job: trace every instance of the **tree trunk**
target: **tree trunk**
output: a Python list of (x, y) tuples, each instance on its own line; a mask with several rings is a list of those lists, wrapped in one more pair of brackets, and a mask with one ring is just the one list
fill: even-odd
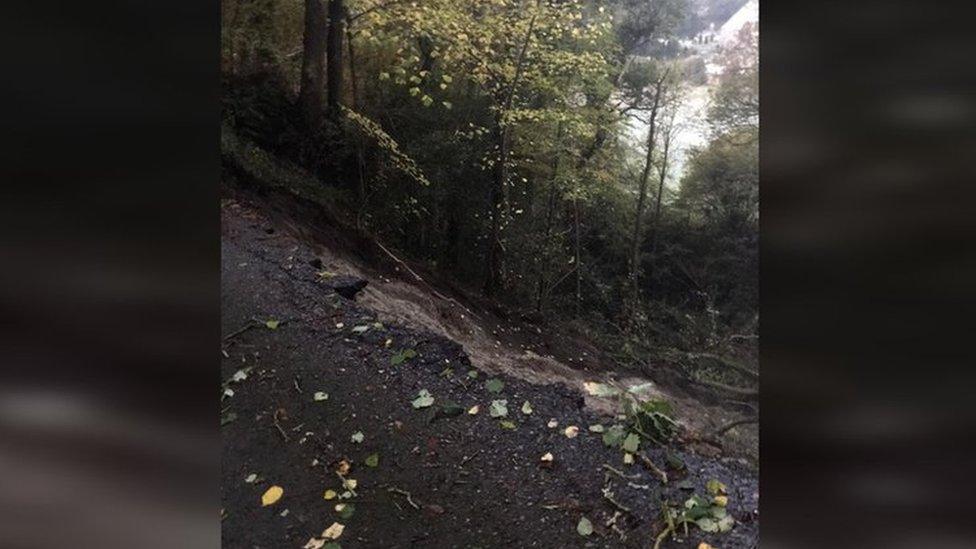
[(328, 15), (328, 22), (329, 26), (326, 55), (327, 79), (327, 103), (330, 116), (338, 118), (339, 108), (342, 90), (343, 76), (342, 44), (343, 40), (344, 13), (345, 9), (342, 0), (329, 0)]
[(654, 270), (656, 266), (656, 256), (659, 238), (659, 229), (663, 191), (668, 168), (669, 156), (672, 134), (671, 136), (673, 120), (666, 129), (662, 145), (662, 160), (659, 170), (659, 184), (657, 192), (655, 210), (652, 228), (652, 243), (650, 271), (647, 277), (652, 278)]
[(581, 290), (582, 270), (580, 248), (581, 235), (580, 234), (580, 220), (578, 198), (574, 195), (573, 201), (574, 213), (574, 255), (576, 280), (575, 295), (575, 316), (579, 319), (581, 311)]
[(558, 176), (563, 129), (563, 125), (561, 121), (557, 127), (556, 142), (556, 150), (554, 154), (551, 167), (552, 171), (547, 193), (546, 218), (543, 238), (540, 247), (538, 258), (540, 262), (539, 273), (537, 284), (537, 301), (536, 308), (537, 312), (542, 313), (543, 309), (545, 281), (545, 267), (546, 247), (548, 247), (551, 234), (556, 199), (556, 185)]
[(309, 128), (316, 128), (321, 116), (324, 88), (327, 23), (323, 0), (305, 0), (303, 51), (299, 104), (306, 122)]
[[(368, 191), (366, 181), (366, 167), (363, 138), (361, 134), (356, 137), (356, 148), (358, 183), (357, 188), (357, 196), (359, 204), (359, 211), (357, 217), (357, 226), (362, 228), (366, 212)], [(354, 46), (350, 29), (350, 21), (348, 11), (344, 14), (345, 24), (345, 32), (349, 58), (350, 79), (352, 94), (352, 109), (360, 113), (361, 109), (356, 69), (356, 62)]]
[(499, 158), (495, 166), (493, 184), (489, 195), (490, 219), (490, 228), (488, 248), (488, 270), (483, 292), (485, 296), (493, 296), (500, 284), (502, 272), (502, 260), (501, 227), (505, 204), (506, 183), (508, 178), (509, 131), (499, 118), (496, 122), (496, 141), (499, 151)]
[(653, 154), (655, 143), (656, 120), (660, 104), (661, 95), (664, 85), (664, 76), (655, 83), (655, 93), (650, 113), (646, 146), (645, 164), (642, 173), (639, 185), (639, 192), (630, 252), (630, 267), (628, 275), (633, 302), (635, 305), (639, 297), (639, 287), (638, 283), (642, 220), (644, 213), (648, 180), (652, 168)]
[(508, 160), (510, 141), (510, 129), (503, 119), (505, 113), (510, 111), (521, 76), (525, 57), (530, 39), (534, 31), (537, 13), (533, 13), (527, 31), (522, 43), (516, 65), (516, 70), (503, 102), (501, 112), (497, 114), (495, 123), (496, 131), (496, 141), (499, 151), (499, 159), (494, 171), (495, 176), (489, 202), (491, 223), (489, 239), (488, 264), (488, 272), (483, 290), (484, 296), (492, 296), (501, 283), (503, 248), (501, 242), (501, 220), (507, 201), (505, 196), (508, 176)]

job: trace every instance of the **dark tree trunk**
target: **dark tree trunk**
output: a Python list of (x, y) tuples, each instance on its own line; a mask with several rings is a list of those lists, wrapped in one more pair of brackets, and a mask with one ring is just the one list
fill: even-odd
[(305, 0), (305, 5), (303, 51), (299, 104), (306, 122), (309, 128), (317, 127), (322, 112), (324, 88), (327, 26), (325, 7), (322, 0)]
[(488, 249), (487, 274), (483, 292), (485, 296), (493, 296), (500, 284), (502, 272), (502, 256), (503, 252), (501, 240), (502, 217), (504, 213), (506, 201), (506, 188), (508, 176), (509, 130), (500, 119), (496, 123), (496, 142), (499, 149), (499, 158), (495, 166), (493, 182), (489, 198), (489, 208), (490, 227)]
[(326, 55), (327, 79), (327, 103), (330, 116), (338, 117), (342, 90), (343, 76), (342, 44), (344, 34), (343, 29), (345, 17), (345, 9), (342, 0), (330, 0), (328, 10), (328, 22), (329, 26)]
[[(649, 278), (652, 278), (654, 270), (656, 266), (656, 256), (659, 238), (659, 230), (663, 192), (668, 167), (672, 127), (666, 127), (662, 146), (662, 160), (659, 172), (659, 182), (656, 199), (655, 210), (652, 228), (652, 241), (651, 260)], [(668, 124), (673, 124), (673, 121)]]
[(642, 173), (639, 186), (639, 192), (630, 252), (630, 265), (628, 276), (633, 301), (635, 305), (639, 296), (639, 289), (638, 280), (642, 222), (644, 214), (647, 187), (652, 165), (655, 142), (656, 121), (660, 104), (661, 95), (664, 85), (663, 76), (655, 85), (655, 93), (650, 113), (646, 146), (645, 164)]

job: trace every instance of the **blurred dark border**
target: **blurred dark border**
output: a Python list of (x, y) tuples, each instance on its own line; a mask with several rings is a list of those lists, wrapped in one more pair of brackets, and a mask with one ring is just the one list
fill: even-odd
[[(0, 171), (6, 196), (0, 203), (0, 363), (0, 460), (5, 478), (0, 495), (0, 545), (13, 548), (48, 547), (67, 542), (82, 547), (211, 547), (219, 545), (217, 355), (219, 309), (218, 144), (218, 2), (129, 3), (34, 3), (3, 6), (0, 52), (6, 72), (0, 95), (5, 112)], [(971, 28), (965, 4), (891, 1), (789, 3), (769, 0), (761, 3), (762, 83), (762, 547), (972, 547), (974, 521), (970, 517), (974, 370), (970, 345), (974, 308), (973, 206), (974, 122)]]
[(0, 16), (0, 56), (5, 70), (0, 92), (5, 142), (0, 152), (4, 196), (0, 203), (0, 464), (4, 478), (0, 492), (0, 546), (7, 548), (50, 547), (214, 547), (220, 544), (218, 401), (219, 282), (218, 157), (219, 135), (219, 4), (215, 2), (137, 2), (131, 0), (102, 3), (56, 2), (6, 3)]
[(973, 34), (962, 4), (891, 1), (851, 2), (766, 2), (761, 3), (761, 331), (762, 343), (761, 504), (763, 547), (892, 547), (903, 548), (974, 547), (974, 521), (970, 512), (974, 433), (972, 329), (976, 312), (973, 197), (976, 113), (973, 72)]

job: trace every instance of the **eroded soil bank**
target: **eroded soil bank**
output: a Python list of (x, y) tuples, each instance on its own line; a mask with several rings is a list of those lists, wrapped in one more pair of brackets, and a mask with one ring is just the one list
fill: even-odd
[[(223, 341), (222, 380), (233, 393), (222, 401), (222, 527), (224, 547), (303, 547), (336, 521), (346, 526), (338, 542), (343, 547), (650, 547), (663, 527), (662, 501), (678, 506), (693, 494), (706, 495), (706, 483), (713, 478), (727, 485), (728, 511), (736, 521), (730, 533), (705, 534), (695, 527), (662, 547), (695, 547), (703, 540), (718, 548), (753, 547), (758, 543), (758, 483), (754, 471), (734, 459), (707, 457), (677, 447), (670, 451), (683, 468), (656, 446), (641, 450), (668, 474), (667, 484), (642, 464), (623, 465), (621, 451), (608, 448), (590, 426), (613, 424), (609, 410), (585, 405), (586, 397), (571, 384), (541, 376), (523, 350), (499, 344), (473, 360), (462, 345), (448, 337), (452, 328), (436, 329), (425, 311), (416, 312), (417, 322), (409, 322), (410, 314), (393, 312), (378, 287), (394, 282), (360, 271), (371, 284), (355, 301), (338, 296), (331, 287), (350, 263), (287, 225), (236, 201), (226, 200), (222, 207), (222, 322), (224, 336), (245, 330)], [(340, 499), (325, 500), (325, 490), (345, 491), (335, 470), (343, 459), (352, 465), (345, 478), (357, 481), (344, 516), (334, 508)], [(283, 488), (284, 494), (274, 505), (262, 506), (261, 495), (273, 484)], [(549, 367), (572, 381), (589, 376), (556, 361)], [(507, 418), (490, 418), (489, 409), (493, 400), (507, 400)], [(411, 404), (424, 389), (434, 397), (434, 405), (416, 410)], [(583, 537), (576, 530), (582, 516), (592, 521), (593, 534)], [(408, 348), (417, 354), (393, 366), (391, 358)], [(499, 379), (504, 387), (495, 394), (485, 387), (489, 379)], [(565, 427), (578, 426), (579, 435), (568, 439)], [(379, 455), (375, 468), (365, 464), (371, 454)], [(270, 318), (281, 322), (273, 329), (261, 324)], [(523, 402), (530, 402), (531, 414), (522, 413)], [(466, 413), (473, 405), (481, 408), (476, 416)], [(539, 460), (551, 452), (551, 465)], [(461, 413), (444, 413), (455, 404)], [(493, 366), (492, 352), (502, 358)]]

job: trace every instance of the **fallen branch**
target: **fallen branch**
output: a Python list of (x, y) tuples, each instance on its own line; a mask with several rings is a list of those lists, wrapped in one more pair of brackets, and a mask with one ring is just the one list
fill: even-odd
[(754, 400), (758, 400), (759, 396), (758, 390), (753, 389), (749, 389), (727, 385), (719, 382), (690, 378), (696, 383), (731, 393), (739, 396), (745, 399)]
[(476, 450), (471, 456), (465, 456), (462, 460), (460, 464), (462, 466), (464, 465), (478, 455), (481, 451), (481, 449)]
[(281, 426), (278, 419), (278, 410), (276, 410), (273, 415), (273, 423), (285, 441), (286, 442), (290, 441), (288, 436)]
[(608, 464), (604, 463), (601, 467), (615, 474), (621, 478), (625, 480), (632, 480), (640, 478), (640, 474), (627, 475), (621, 471), (613, 467)]
[(644, 453), (638, 453), (636, 455), (645, 466), (654, 474), (660, 479), (663, 484), (668, 484), (668, 478), (666, 472), (661, 469), (654, 464)]
[(394, 493), (405, 496), (407, 501), (414, 509), (419, 510), (420, 506), (413, 501), (411, 493), (407, 491), (394, 487), (389, 487), (388, 492)]
[(713, 360), (746, 376), (756, 380), (760, 379), (759, 373), (735, 361), (710, 353), (687, 353), (688, 358), (694, 360), (703, 358)]
[(439, 298), (455, 305), (459, 307), (475, 318), (481, 320), (478, 316), (469, 309), (454, 299), (443, 295), (434, 288), (414, 271), (402, 260), (397, 257), (390, 251), (380, 243), (378, 241), (374, 241), (379, 248), (396, 263), (401, 266), (418, 282), (434, 295)]
[(742, 425), (758, 423), (760, 419), (756, 418), (747, 418), (733, 421), (719, 427), (709, 435), (709, 438), (716, 439), (728, 431), (734, 428)]

